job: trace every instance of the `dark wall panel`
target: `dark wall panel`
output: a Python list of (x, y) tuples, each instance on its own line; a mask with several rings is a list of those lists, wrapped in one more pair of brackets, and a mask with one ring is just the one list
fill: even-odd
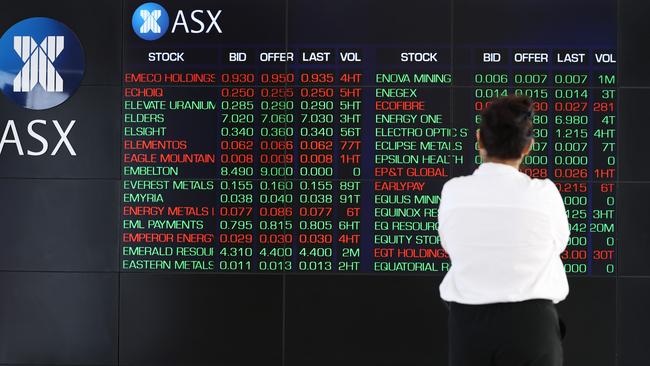
[(567, 325), (567, 332), (563, 343), (565, 359), (565, 366), (610, 366), (615, 365), (616, 350), (615, 346), (616, 332), (616, 278), (582, 278), (574, 277), (569, 280), (570, 292), (567, 299), (557, 305), (559, 314)]
[(153, 274), (132, 273), (120, 275), (120, 363), (127, 365), (201, 365), (227, 366), (281, 365), (282, 345), (282, 276), (191, 274)]
[(650, 210), (648, 210), (648, 205), (650, 201), (650, 182), (646, 183), (619, 183), (619, 207), (621, 208), (618, 213), (619, 217), (619, 273), (623, 275), (650, 275), (650, 267), (647, 260), (650, 256), (650, 232), (648, 232), (648, 222), (650, 222)]
[(117, 212), (118, 182), (108, 180), (54, 180), (32, 179), (0, 179), (0, 221), (4, 223), (0, 248), (0, 270), (30, 271), (116, 271), (118, 258), (116, 245), (118, 221)]
[[(400, 277), (354, 276), (307, 276), (292, 275), (287, 277), (286, 354), (287, 365), (438, 365), (447, 363), (447, 311), (439, 299), (439, 277), (409, 276)], [(568, 333), (564, 341), (565, 365), (577, 365), (609, 366), (614, 364), (615, 354), (616, 279), (612, 278), (570, 278), (571, 291), (567, 299), (558, 305), (558, 310), (568, 327)], [(322, 349), (324, 344), (329, 345), (326, 351), (315, 353), (314, 349)]]
[(620, 83), (621, 86), (650, 86), (650, 70), (647, 61), (650, 57), (650, 50), (648, 47), (648, 34), (650, 34), (650, 22), (647, 21), (647, 16), (650, 12), (650, 3), (645, 1), (631, 0), (619, 0), (619, 47), (620, 53), (619, 57)]
[(447, 361), (447, 309), (439, 299), (438, 286), (441, 278), (418, 276), (332, 276), (292, 275), (287, 277), (286, 296), (286, 366), (321, 365), (355, 366), (360, 365), (444, 365)]
[(620, 89), (620, 104), (619, 108), (620, 112), (618, 127), (619, 155), (618, 163), (619, 167), (619, 179), (626, 181), (650, 181), (650, 170), (648, 166), (647, 154), (644, 153), (647, 148), (647, 140), (650, 135), (650, 124), (645, 122), (647, 119), (647, 101), (650, 100), (650, 89)]
[(418, 44), (428, 47), (445, 47), (439, 51), (441, 61), (448, 59), (446, 47), (450, 47), (451, 33), (451, 0), (430, 1), (402, 0), (397, 7), (393, 0), (329, 0), (326, 6), (314, 6), (314, 2), (309, 0), (288, 0), (288, 29), (289, 47), (295, 47), (302, 44), (330, 44), (337, 42), (348, 44), (391, 44), (397, 47)]
[(117, 313), (118, 279), (117, 274), (0, 272), (0, 345), (0, 364), (97, 365), (110, 365), (117, 363)]
[(618, 309), (619, 313), (618, 318), (619, 322), (618, 327), (619, 366), (635, 366), (647, 363), (650, 358), (650, 344), (648, 336), (648, 329), (650, 329), (650, 312), (647, 311), (650, 307), (650, 278), (623, 278), (619, 279), (619, 292)]

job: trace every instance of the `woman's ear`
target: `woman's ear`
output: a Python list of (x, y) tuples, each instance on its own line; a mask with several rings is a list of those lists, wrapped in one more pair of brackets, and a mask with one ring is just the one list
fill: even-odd
[(476, 139), (478, 143), (478, 148), (480, 149), (484, 149), (483, 144), (480, 138), (480, 129), (477, 129), (476, 132)]

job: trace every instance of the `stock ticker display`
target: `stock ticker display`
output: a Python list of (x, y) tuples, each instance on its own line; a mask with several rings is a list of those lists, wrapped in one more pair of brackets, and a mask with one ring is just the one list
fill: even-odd
[[(567, 273), (578, 275), (615, 275), (616, 248), (615, 211), (617, 167), (617, 65), (615, 20), (603, 24), (603, 14), (577, 25), (565, 15), (540, 26), (525, 26), (531, 21), (512, 13), (513, 24), (502, 23), (480, 27), (483, 3), (451, 24), (451, 4), (409, 1), (389, 7), (382, 2), (333, 1), (323, 8), (306, 1), (261, 1), (257, 2), (222, 2), (218, 8), (207, 2), (192, 2), (191, 14), (170, 1), (125, 14), (125, 36), (123, 68), (120, 267), (122, 271), (444, 273), (451, 265), (437, 234), (437, 211), (442, 184), (453, 176), (471, 174), (480, 162), (474, 136), (482, 111), (493, 98), (513, 93), (531, 96), (535, 101), (533, 152), (525, 158), (521, 170), (532, 177), (553, 179), (563, 197), (571, 227), (571, 239), (562, 257)], [(456, 0), (456, 15), (467, 3)]]

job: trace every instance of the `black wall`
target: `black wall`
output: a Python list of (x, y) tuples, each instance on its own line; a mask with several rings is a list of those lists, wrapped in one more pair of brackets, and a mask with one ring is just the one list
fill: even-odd
[[(314, 365), (446, 365), (446, 311), (438, 297), (439, 276), (260, 274), (194, 274), (122, 273), (118, 272), (119, 240), (121, 43), (131, 25), (122, 23), (123, 4), (119, 1), (63, 1), (30, 0), (5, 4), (0, 19), (0, 33), (21, 19), (42, 15), (62, 21), (74, 30), (85, 48), (87, 67), (82, 86), (72, 98), (59, 107), (41, 112), (22, 109), (0, 96), (0, 121), (11, 119), (23, 125), (35, 118), (74, 118), (78, 120), (71, 139), (78, 141), (78, 158), (73, 160), (56, 157), (24, 158), (0, 157), (0, 365)], [(564, 350), (567, 366), (637, 366), (650, 362), (650, 265), (650, 235), (647, 229), (650, 218), (650, 173), (646, 151), (650, 129), (647, 107), (650, 96), (650, 21), (650, 3), (633, 0), (617, 0), (619, 80), (617, 235), (617, 277), (570, 278), (571, 295), (558, 306), (569, 327)], [(469, 1), (455, 0), (441, 19), (458, 17), (461, 12), (484, 13), (490, 9), (472, 9)], [(529, 5), (517, 1), (520, 10), (512, 13), (535, 25), (535, 12), (545, 3), (533, 0)], [(508, 5), (514, 1), (490, 1), (495, 7)], [(398, 7), (402, 2), (384, 0), (380, 3)], [(580, 13), (568, 15), (556, 9), (564, 17), (581, 17)]]

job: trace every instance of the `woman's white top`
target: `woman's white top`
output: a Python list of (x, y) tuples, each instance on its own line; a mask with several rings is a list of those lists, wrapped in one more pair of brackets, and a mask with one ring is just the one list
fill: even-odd
[(441, 195), (438, 217), (438, 229), (442, 246), (450, 256), (451, 266), (439, 287), (441, 299), (467, 304), (483, 304), (501, 302), (514, 302), (532, 299), (550, 299), (556, 304), (568, 295), (568, 284), (560, 254), (565, 250), (570, 234), (569, 225), (562, 198), (553, 182), (548, 179), (532, 179), (512, 166), (496, 163), (483, 163), (471, 175), (454, 178), (444, 184)]

